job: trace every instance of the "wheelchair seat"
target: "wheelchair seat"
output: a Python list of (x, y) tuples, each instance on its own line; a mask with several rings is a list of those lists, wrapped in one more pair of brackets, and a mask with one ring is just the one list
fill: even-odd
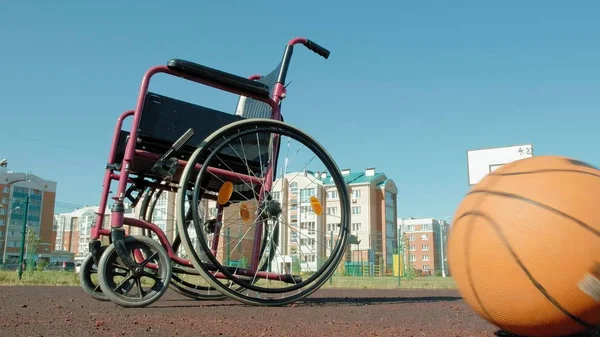
[[(219, 128), (243, 119), (262, 118), (272, 118), (272, 109), (270, 105), (249, 97), (240, 96), (234, 114), (224, 112), (148, 91), (145, 97), (136, 143), (136, 149), (145, 151), (157, 156), (165, 153), (190, 127), (196, 132), (177, 153), (177, 158), (186, 161), (197, 147), (201, 147), (206, 138)], [(233, 144), (220, 150), (219, 160), (224, 168), (230, 171), (245, 174), (249, 172), (262, 172), (274, 150), (267, 134), (250, 134), (242, 137), (240, 145)], [(281, 64), (261, 79), (251, 80), (180, 59), (171, 59), (168, 64), (169, 68), (183, 73), (208, 79), (215, 82), (237, 88), (266, 97), (270, 97), (278, 76)], [(163, 179), (151, 170), (156, 161), (150, 158), (137, 157), (130, 165), (130, 173), (147, 178)], [(235, 202), (252, 198), (257, 191), (253, 191), (247, 184), (241, 181), (232, 181), (236, 192), (230, 201)], [(115, 161), (119, 163), (123, 160), (129, 132), (122, 129), (119, 135)], [(223, 182), (215, 177), (203, 183), (208, 191), (218, 191)], [(182, 167), (172, 178), (174, 183), (179, 181)], [(246, 160), (240, 160), (239, 153), (244, 153)], [(205, 160), (201, 157), (200, 162)]]
[[(212, 109), (151, 92), (147, 92), (138, 132), (138, 139), (136, 143), (136, 149), (159, 155), (165, 153), (180, 136), (190, 127), (194, 128), (195, 134), (177, 153), (177, 159), (187, 160), (195, 149), (202, 146), (205, 139), (216, 130), (223, 126), (245, 118), (245, 117)], [(251, 134), (243, 137), (244, 150), (235, 145), (224, 148), (219, 156), (224, 168), (238, 173), (261, 172), (263, 168), (261, 166), (267, 163), (271, 149), (269, 140), (262, 135), (258, 140), (256, 134)], [(138, 157), (130, 165), (130, 173), (156, 179), (162, 179), (151, 170), (155, 160)], [(129, 131), (121, 130), (118, 141), (115, 162), (121, 162), (124, 157)], [(211, 191), (218, 191), (223, 182), (215, 178), (207, 182), (207, 189)], [(233, 183), (240, 184), (238, 193), (246, 199), (256, 192), (243, 187), (242, 181)], [(244, 153), (247, 157), (245, 161), (240, 160), (239, 153)], [(179, 170), (174, 177), (174, 181), (178, 181), (181, 171)]]

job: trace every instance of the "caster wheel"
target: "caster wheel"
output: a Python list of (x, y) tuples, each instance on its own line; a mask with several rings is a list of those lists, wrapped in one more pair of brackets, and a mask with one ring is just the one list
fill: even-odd
[[(125, 250), (129, 257), (140, 264), (141, 268), (137, 271), (131, 270), (118, 255), (114, 243), (110, 244), (102, 255), (98, 264), (98, 279), (101, 291), (109, 300), (123, 307), (145, 307), (159, 299), (168, 289), (171, 278), (172, 268), (170, 259), (165, 250), (159, 242), (144, 236), (130, 236), (125, 238)], [(136, 260), (134, 252), (141, 253), (143, 260)]]
[[(84, 260), (81, 265), (79, 275), (80, 280), (80, 284), (85, 293), (86, 293), (96, 300), (104, 301), (108, 301), (108, 299), (101, 290), (97, 280), (98, 279), (97, 274), (98, 269), (90, 253)], [(104, 252), (105, 248), (106, 247), (102, 247), (100, 252)]]
[[(89, 295), (93, 298), (100, 301), (110, 301), (101, 290), (98, 280), (98, 269), (91, 254), (89, 254), (82, 263), (79, 274), (80, 284), (85, 293)], [(115, 270), (115, 274), (125, 277), (127, 276), (127, 270)], [(125, 288), (124, 286), (122, 292), (128, 291), (134, 284), (132, 279)], [(106, 245), (100, 248), (101, 255), (105, 250)]]

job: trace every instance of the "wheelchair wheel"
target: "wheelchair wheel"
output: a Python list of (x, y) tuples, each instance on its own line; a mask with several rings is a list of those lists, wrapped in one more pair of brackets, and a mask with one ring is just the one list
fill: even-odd
[[(335, 271), (344, 254), (349, 234), (350, 208), (348, 190), (338, 167), (321, 145), (297, 128), (279, 121), (267, 119), (246, 119), (226, 126), (216, 131), (204, 141), (203, 146), (194, 151), (182, 173), (177, 198), (177, 225), (182, 237), (182, 243), (197, 270), (213, 286), (232, 298), (250, 305), (285, 305), (306, 297), (318, 289)], [(222, 212), (222, 222), (218, 231), (207, 235), (206, 231), (186, 232), (184, 218), (188, 190), (193, 192), (192, 213), (194, 228), (200, 227), (216, 212)], [(214, 208), (209, 214), (197, 206), (201, 200), (213, 199)], [(290, 152), (292, 142), (306, 147), (311, 153)], [(284, 164), (280, 171), (276, 172), (278, 162)], [(287, 148), (280, 152), (280, 144)], [(323, 211), (330, 208), (329, 215)]]
[[(198, 300), (218, 300), (228, 298), (216, 289), (210, 286), (199, 274), (195, 269), (185, 266), (181, 266), (173, 261), (173, 273), (171, 278), (170, 287), (174, 291), (186, 297)], [(156, 204), (163, 192), (161, 189), (148, 188), (144, 194), (141, 202), (140, 211), (143, 220), (151, 222), (156, 209)], [(188, 259), (184, 250), (181, 246), (181, 239), (178, 231), (172, 243), (172, 248), (181, 258)], [(191, 220), (191, 207), (188, 206), (188, 210), (186, 213), (186, 219), (188, 219), (188, 224)], [(143, 235), (153, 238), (151, 231), (146, 231), (144, 228)], [(169, 217), (174, 215), (165, 214)]]
[[(124, 238), (125, 247), (127, 254), (141, 265), (140, 270), (132, 270), (126, 266), (122, 259), (118, 256), (114, 242), (108, 246), (98, 262), (98, 269), (99, 283), (101, 290), (109, 300), (123, 307), (144, 307), (153, 303), (161, 297), (167, 290), (171, 279), (172, 268), (170, 259), (165, 250), (156, 240), (143, 236), (129, 236)], [(141, 253), (143, 261), (136, 259), (134, 253)], [(131, 282), (135, 285), (125, 290)]]
[[(98, 280), (98, 269), (91, 254), (87, 254), (89, 255), (85, 258), (80, 267), (79, 277), (80, 279), (80, 284), (83, 290), (94, 299), (102, 301), (109, 301), (105, 294), (101, 290)], [(127, 286), (123, 288), (122, 292), (127, 292), (134, 285), (132, 280)], [(117, 275), (126, 276), (125, 270), (116, 270), (115, 273)], [(105, 250), (106, 245), (100, 248), (101, 255)]]
[[(93, 298), (102, 301), (108, 301), (108, 299), (102, 292), (98, 283), (97, 278), (97, 267), (95, 263), (91, 254), (89, 254), (83, 261), (80, 267), (79, 277), (80, 279), (80, 284), (85, 293), (89, 295)], [(101, 250), (104, 251), (105, 247), (102, 247)]]

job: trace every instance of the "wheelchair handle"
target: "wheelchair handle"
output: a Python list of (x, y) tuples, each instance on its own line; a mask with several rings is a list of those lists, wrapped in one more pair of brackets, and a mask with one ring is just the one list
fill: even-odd
[(314, 42), (308, 39), (305, 39), (307, 40), (303, 43), (305, 47), (319, 55), (326, 59), (328, 59), (329, 55), (330, 55), (330, 51)]
[(302, 44), (308, 49), (312, 51), (326, 59), (330, 56), (330, 51), (321, 46), (314, 42), (306, 38), (301, 37), (297, 37), (290, 40), (286, 46), (277, 80), (277, 83), (283, 84), (286, 78), (288, 69), (290, 63), (294, 45), (298, 44)]

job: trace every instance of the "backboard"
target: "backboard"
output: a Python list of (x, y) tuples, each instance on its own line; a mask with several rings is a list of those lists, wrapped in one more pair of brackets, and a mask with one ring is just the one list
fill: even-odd
[(522, 145), (472, 150), (467, 151), (468, 173), (469, 186), (476, 184), (488, 174), (508, 163), (533, 156), (533, 148), (532, 144), (524, 144)]

